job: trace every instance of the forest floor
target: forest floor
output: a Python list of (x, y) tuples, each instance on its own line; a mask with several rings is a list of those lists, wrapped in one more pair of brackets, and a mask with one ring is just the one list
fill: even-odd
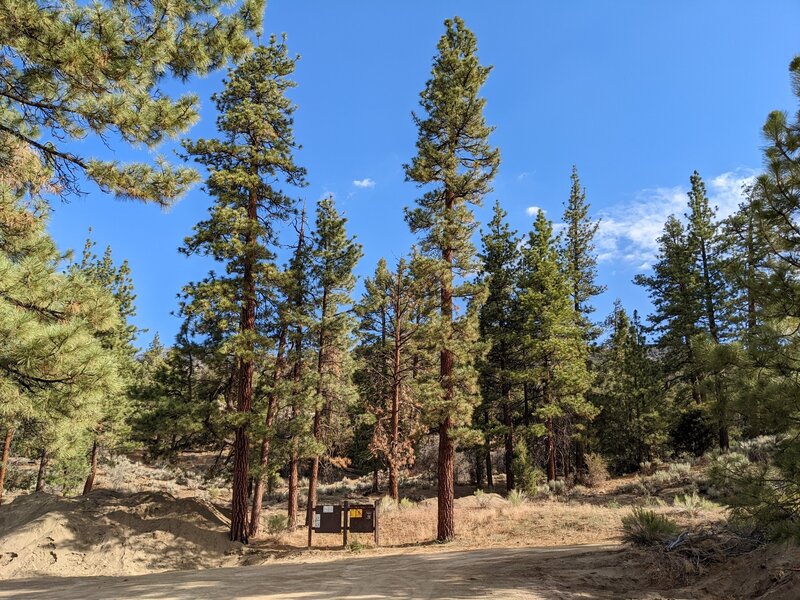
[[(766, 598), (778, 600), (800, 597), (800, 549), (770, 546), (690, 573), (680, 572), (665, 562), (663, 553), (627, 547), (620, 542), (621, 520), (634, 505), (646, 504), (691, 529), (724, 520), (725, 510), (712, 504), (687, 509), (670, 502), (681, 487), (667, 488), (647, 499), (631, 492), (632, 478), (610, 480), (594, 489), (582, 489), (566, 497), (536, 499), (515, 504), (497, 494), (473, 494), (472, 487), (459, 487), (456, 503), (457, 541), (446, 545), (434, 544), (436, 507), (433, 491), (423, 484), (405, 490), (415, 500), (381, 510), (381, 547), (374, 547), (371, 535), (352, 535), (347, 549), (335, 535), (315, 535), (313, 549), (306, 549), (307, 530), (284, 531), (277, 494), (264, 518), (271, 531), (246, 546), (226, 540), (227, 509), (223, 488), (200, 484), (185, 474), (177, 478), (161, 470), (130, 462), (101, 472), (98, 488), (86, 497), (65, 498), (51, 494), (18, 494), (0, 508), (0, 598), (58, 598), (62, 600), (104, 598), (467, 598)], [(321, 488), (321, 501), (366, 500), (351, 480)]]

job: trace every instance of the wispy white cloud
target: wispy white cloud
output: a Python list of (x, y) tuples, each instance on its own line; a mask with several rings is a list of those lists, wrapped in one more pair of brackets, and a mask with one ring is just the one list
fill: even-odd
[(546, 213), (546, 211), (537, 206), (530, 206), (526, 208), (526, 214), (530, 217), (536, 216), (540, 210), (541, 210)]
[[(599, 261), (613, 261), (636, 265), (639, 270), (650, 269), (657, 252), (657, 238), (661, 235), (665, 221), (671, 214), (683, 219), (687, 209), (687, 199), (688, 185), (641, 190), (633, 201), (608, 208), (600, 212), (601, 221), (596, 240)], [(754, 171), (742, 169), (734, 172), (726, 172), (705, 181), (710, 204), (717, 207), (717, 219), (723, 219), (734, 213), (743, 200), (742, 187), (753, 181)]]
[(375, 187), (376, 183), (373, 179), (369, 178), (362, 179), (357, 179), (352, 182), (356, 187), (361, 188), (371, 188)]
[(530, 173), (526, 171), (519, 174), (516, 176), (517, 181), (521, 181), (527, 178), (530, 174)]

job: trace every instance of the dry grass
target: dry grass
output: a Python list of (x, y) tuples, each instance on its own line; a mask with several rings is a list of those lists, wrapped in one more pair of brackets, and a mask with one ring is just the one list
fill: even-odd
[[(471, 496), (455, 499), (456, 546), (466, 548), (573, 545), (580, 544), (620, 543), (621, 538), (622, 518), (630, 512), (629, 506), (617, 505), (610, 506), (573, 499), (569, 501), (559, 500), (525, 501), (517, 506), (496, 494), (485, 494), (479, 497)], [(436, 499), (430, 499), (398, 506), (385, 501), (380, 518), (381, 545), (385, 547), (407, 547), (427, 544), (436, 539)], [(652, 507), (656, 513), (669, 515), (683, 527), (689, 527), (696, 523), (720, 520), (725, 516), (721, 509), (706, 510), (701, 514), (689, 515), (665, 505)], [(271, 536), (266, 545), (303, 547), (306, 543), (307, 531), (301, 528)], [(342, 543), (338, 535), (316, 535), (313, 544), (318, 547), (334, 547)], [(359, 536), (360, 541), (368, 546), (372, 545), (371, 536)], [(272, 508), (268, 514), (281, 514), (280, 510)]]

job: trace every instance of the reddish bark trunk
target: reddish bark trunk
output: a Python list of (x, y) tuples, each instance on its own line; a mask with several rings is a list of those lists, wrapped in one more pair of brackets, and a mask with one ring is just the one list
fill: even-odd
[(44, 487), (46, 468), (49, 460), (49, 456), (47, 450), (43, 448), (40, 454), (40, 461), (37, 476), (35, 491), (38, 492), (43, 491)]
[(556, 463), (555, 456), (556, 452), (555, 445), (555, 436), (553, 420), (548, 418), (546, 422), (547, 434), (546, 448), (547, 452), (547, 476), (548, 482), (556, 479)]
[(455, 444), (450, 436), (451, 420), (448, 416), (439, 428), (438, 478), (438, 516), (437, 541), (449, 541), (455, 538), (454, 513), (454, 470)]
[[(440, 353), (440, 373), (444, 403), (448, 413), (440, 424), (439, 431), (437, 541), (449, 541), (455, 537), (454, 516), (454, 467), (455, 451), (454, 442), (450, 436), (450, 430), (452, 426), (453, 395), (453, 381), (454, 355), (447, 345)], [(452, 290), (453, 248), (447, 245), (443, 250), (443, 260), (448, 266), (442, 282), (441, 297), (441, 316), (446, 323), (453, 323), (453, 295)], [(454, 211), (455, 199), (453, 190), (445, 189), (445, 212)]]
[(491, 490), (494, 486), (493, 479), (493, 470), (491, 454), (491, 440), (488, 431), (488, 427), (490, 420), (488, 409), (484, 413), (484, 421), (486, 426), (487, 432), (485, 436), (485, 455), (486, 469), (487, 485)]
[(296, 443), (291, 456), (289, 470), (288, 493), (288, 514), (289, 526), (293, 529), (297, 527), (298, 521), (298, 453)]
[[(391, 438), (390, 447), (391, 457), (389, 463), (389, 487), (391, 496), (395, 501), (399, 500), (399, 418), (401, 383), (400, 379), (401, 367), (401, 346), (402, 337), (401, 322), (398, 315), (394, 329), (394, 337), (393, 374), (391, 418)], [(401, 275), (398, 269), (398, 280)], [(398, 313), (397, 306), (394, 312)]]
[(0, 459), (0, 504), (2, 503), (4, 490), (4, 486), (10, 454), (10, 449), (14, 431), (10, 426), (6, 431), (2, 455), (2, 459)]
[(513, 468), (514, 436), (511, 412), (509, 404), (510, 400), (510, 390), (505, 393), (506, 398), (502, 407), (503, 413), (503, 421), (505, 429), (504, 438), (504, 465), (506, 477), (506, 486), (508, 492), (515, 488), (515, 482)]
[(98, 452), (99, 448), (97, 440), (93, 442), (90, 460), (90, 473), (85, 482), (82, 494), (86, 495), (92, 491), (96, 476), (97, 468)]
[[(331, 412), (322, 383), (326, 356), (325, 348), (326, 318), (328, 307), (328, 289), (326, 285), (323, 290), (320, 308), (321, 317), (318, 340), (318, 355), (317, 370), (318, 380), (316, 393), (318, 402), (323, 399), (323, 409), (329, 416)], [(306, 516), (306, 525), (311, 523), (313, 508), (316, 504), (319, 472), (320, 456), (316, 454), (311, 461)], [(322, 433), (320, 408), (319, 404), (315, 410), (313, 425), (313, 435), (318, 442), (322, 442)]]
[(282, 327), (280, 334), (273, 377), (273, 387), (269, 397), (267, 413), (265, 421), (265, 433), (261, 442), (259, 470), (260, 475), (257, 479), (253, 496), (249, 532), (250, 537), (256, 537), (260, 533), (261, 516), (265, 486), (265, 477), (268, 471), (270, 454), (270, 442), (269, 431), (273, 424), (277, 405), (277, 395), (275, 388), (280, 378), (283, 369), (286, 338), (286, 328)]
[[(230, 540), (248, 543), (248, 499), (249, 453), (250, 442), (246, 420), (235, 429), (234, 450), (234, 461), (232, 491), (232, 507)], [(255, 330), (256, 290), (254, 270), (256, 258), (255, 246), (256, 242), (253, 232), (248, 230), (245, 237), (245, 253), (243, 269), (243, 294), (240, 327), (240, 334)], [(248, 358), (239, 360), (237, 412), (246, 414), (251, 412), (253, 397), (253, 376), (254, 366), (251, 353), (247, 353)], [(257, 221), (257, 196), (255, 190), (250, 190), (248, 205), (248, 218), (252, 224)]]
[[(313, 506), (316, 506), (317, 494), (317, 488), (319, 472), (319, 466), (320, 460), (319, 455), (315, 455), (312, 459), (310, 468), (308, 493), (306, 511), (306, 525), (311, 524)], [(314, 414), (313, 431), (316, 440), (321, 440), (321, 415), (318, 409)]]

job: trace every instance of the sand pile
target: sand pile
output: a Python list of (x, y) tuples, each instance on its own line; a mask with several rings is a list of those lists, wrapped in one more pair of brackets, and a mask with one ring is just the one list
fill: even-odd
[(224, 518), (214, 507), (194, 498), (176, 499), (169, 494), (161, 492), (128, 493), (97, 489), (86, 497), (64, 498), (40, 493), (22, 496), (0, 507), (0, 579), (41, 575), (75, 576), (82, 575), (127, 575), (179, 569), (190, 569), (241, 564), (242, 545), (227, 540)]

